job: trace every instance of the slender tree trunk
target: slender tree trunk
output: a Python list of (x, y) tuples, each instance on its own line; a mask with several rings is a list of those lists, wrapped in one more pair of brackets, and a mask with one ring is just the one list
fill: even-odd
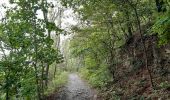
[(41, 100), (41, 96), (39, 84), (39, 79), (38, 75), (37, 62), (37, 49), (36, 40), (36, 36), (34, 36), (35, 44), (35, 54), (36, 56), (34, 66), (35, 72), (35, 76), (36, 80), (37, 90), (38, 100)]
[(36, 30), (36, 21), (34, 17), (33, 24), (35, 26), (34, 29), (34, 36), (33, 36), (35, 48), (34, 47), (35, 51), (35, 58), (33, 66), (34, 66), (35, 72), (36, 83), (37, 87), (35, 88), (37, 88), (37, 92), (38, 98), (36, 99), (41, 100), (41, 95), (39, 83), (38, 69), (37, 67), (38, 57), (37, 58), (38, 52), (37, 40), (36, 33), (37, 33)]
[(57, 68), (57, 64), (56, 62), (54, 73), (54, 77), (55, 79)]
[(166, 7), (165, 6), (164, 8), (165, 4), (164, 0), (155, 0), (156, 6), (158, 12), (166, 12), (167, 11)]
[[(47, 62), (46, 75), (45, 85), (47, 88), (48, 84), (48, 80), (49, 76), (48, 78), (49, 74), (49, 66), (50, 66), (48, 62)], [(48, 30), (48, 38), (52, 39), (51, 38), (51, 32), (52, 31)], [(48, 48), (51, 48), (49, 45)]]
[(47, 64), (46, 69), (46, 73), (45, 71), (46, 75), (45, 85), (47, 88), (48, 84), (48, 80), (49, 76), (48, 78), (49, 72), (49, 64)]
[[(56, 47), (59, 52), (60, 48), (60, 34), (57, 39), (57, 37), (56, 36), (56, 41), (58, 39), (58, 41), (56, 43)], [(56, 63), (54, 73), (54, 79), (56, 74), (57, 68), (57, 61)], [(60, 24), (61, 24), (61, 23), (60, 22)], [(59, 27), (60, 27), (60, 26), (59, 25)]]
[(16, 86), (15, 90), (16, 92), (16, 96), (15, 94), (16, 99), (20, 99), (19, 98), (18, 92), (19, 94), (18, 90), (18, 86)]
[(143, 41), (143, 36), (140, 22), (139, 16), (137, 10), (134, 6), (131, 5), (135, 12), (136, 17), (139, 31), (141, 39), (141, 40), (143, 47), (143, 52), (144, 50), (143, 54), (144, 52), (145, 66), (148, 72), (150, 83), (152, 88), (154, 88), (154, 85), (153, 84), (151, 72), (148, 65), (148, 61), (146, 47), (144, 39)]
[(7, 87), (6, 92), (6, 100), (10, 100), (9, 97), (9, 92)]
[(38, 72), (37, 67), (35, 62), (34, 66), (35, 72), (36, 83), (37, 87), (36, 86), (37, 90), (38, 100), (41, 100), (41, 95), (40, 91), (39, 82)]
[(6, 79), (6, 86), (7, 84), (6, 91), (6, 100), (10, 100), (9, 93), (9, 87), (8, 84), (9, 86), (8, 82), (9, 84), (8, 80), (9, 82), (8, 76), (7, 74)]
[(131, 23), (129, 22), (130, 20), (129, 16), (128, 11), (124, 12), (126, 13), (127, 21), (127, 25), (126, 23), (128, 30), (128, 34), (129, 32), (128, 37), (128, 38), (132, 37), (132, 32)]
[[(48, 78), (49, 70), (49, 66), (50, 66), (48, 62), (47, 62), (46, 75), (45, 85), (47, 89), (48, 83)], [(48, 12), (44, 12), (43, 10), (44, 21), (45, 19), (46, 23), (48, 23), (48, 19), (47, 16)], [(48, 28), (47, 35), (48, 33), (48, 38), (52, 39), (51, 38), (51, 32)], [(45, 3), (46, 6), (47, 4), (47, 2), (44, 2), (45, 1), (43, 0), (43, 2), (44, 3)], [(48, 47), (49, 48), (50, 48), (49, 44)], [(48, 26), (48, 25), (47, 24), (47, 26)]]
[(44, 64), (45, 63), (41, 62), (42, 63), (42, 67), (41, 78), (41, 87), (42, 97), (43, 99), (44, 93), (44, 71), (45, 73), (44, 68), (45, 70)]

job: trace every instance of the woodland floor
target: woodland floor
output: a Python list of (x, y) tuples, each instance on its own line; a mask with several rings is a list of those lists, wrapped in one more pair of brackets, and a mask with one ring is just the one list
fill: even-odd
[(69, 74), (68, 78), (68, 82), (65, 87), (60, 90), (60, 92), (56, 93), (53, 94), (49, 96), (46, 100), (100, 100), (98, 99), (97, 99), (97, 95), (95, 90), (91, 89), (89, 85), (78, 76), (77, 74), (73, 73), (71, 74)]

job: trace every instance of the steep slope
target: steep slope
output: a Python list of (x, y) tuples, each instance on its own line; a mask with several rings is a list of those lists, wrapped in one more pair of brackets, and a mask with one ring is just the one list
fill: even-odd
[[(169, 57), (170, 46), (168, 45), (159, 47), (157, 44), (158, 40), (157, 36), (156, 35), (144, 36), (143, 39), (145, 42), (147, 55), (149, 70), (149, 72), (145, 66), (144, 59), (144, 55), (140, 36), (134, 35), (132, 38), (127, 41), (125, 45), (121, 47), (118, 51), (120, 56), (119, 58), (119, 62), (116, 67), (115, 77), (114, 81), (107, 85), (107, 93), (103, 93), (107, 98), (105, 99), (110, 99), (109, 97), (113, 96), (113, 94), (119, 97), (123, 100), (132, 99), (142, 99), (157, 100), (159, 99), (166, 100), (170, 99), (170, 66), (170, 55)], [(150, 81), (152, 80), (153, 83), (153, 87), (151, 86)], [(149, 73), (150, 71), (151, 78), (150, 80), (150, 78)]]

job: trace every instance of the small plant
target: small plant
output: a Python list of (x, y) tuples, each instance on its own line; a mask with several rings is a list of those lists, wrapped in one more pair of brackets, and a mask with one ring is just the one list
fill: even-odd
[(160, 87), (164, 89), (170, 88), (170, 83), (167, 82), (169, 81), (165, 81), (165, 82), (160, 83)]

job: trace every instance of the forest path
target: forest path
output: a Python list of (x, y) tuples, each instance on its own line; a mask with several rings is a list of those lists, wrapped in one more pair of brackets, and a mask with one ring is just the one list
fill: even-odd
[(76, 73), (71, 73), (73, 74), (69, 74), (68, 77), (68, 82), (65, 87), (64, 87), (60, 93), (54, 96), (52, 96), (54, 97), (47, 100), (98, 100), (97, 97), (96, 92), (92, 89), (91, 89), (89, 85), (80, 78)]

